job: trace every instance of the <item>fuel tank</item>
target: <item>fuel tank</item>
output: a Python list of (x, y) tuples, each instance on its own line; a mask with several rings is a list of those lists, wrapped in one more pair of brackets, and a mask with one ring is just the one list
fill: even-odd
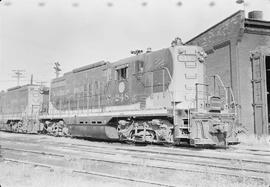
[(70, 134), (74, 137), (80, 137), (97, 139), (110, 140), (118, 140), (119, 138), (118, 133), (116, 127), (114, 127), (106, 125), (102, 125), (84, 124), (69, 124), (68, 127)]

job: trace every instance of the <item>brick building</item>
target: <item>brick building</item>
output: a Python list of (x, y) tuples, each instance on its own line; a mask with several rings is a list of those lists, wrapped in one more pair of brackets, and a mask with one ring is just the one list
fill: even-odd
[(226, 87), (231, 87), (233, 91), (236, 101), (239, 105), (239, 122), (247, 129), (249, 133), (254, 133), (260, 135), (269, 133), (270, 111), (270, 95), (268, 94), (270, 91), (270, 22), (262, 20), (262, 12), (258, 11), (249, 12), (249, 18), (245, 18), (245, 14), (244, 11), (238, 11), (232, 15), (185, 43), (188, 44), (202, 46), (208, 55), (206, 68), (206, 72), (208, 76), (216, 74), (220, 75), (224, 82)]

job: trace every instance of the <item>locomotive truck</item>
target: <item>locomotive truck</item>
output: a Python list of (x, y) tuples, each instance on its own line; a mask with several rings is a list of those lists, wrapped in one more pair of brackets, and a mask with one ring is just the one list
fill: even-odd
[(129, 141), (134, 142), (179, 144), (223, 146), (237, 141), (235, 131), (237, 118), (235, 104), (231, 90), (225, 87), (218, 75), (214, 75), (214, 85), (210, 85), (205, 73), (205, 60), (206, 56), (202, 48), (196, 46), (177, 45), (156, 51), (150, 51), (113, 62), (102, 61), (78, 68), (66, 73), (62, 76), (52, 80), (49, 90), (36, 85), (28, 85), (11, 89), (0, 94), (0, 117), (2, 130), (18, 131), (18, 126), (25, 126), (23, 132), (48, 132), (48, 128), (56, 134), (95, 139)]

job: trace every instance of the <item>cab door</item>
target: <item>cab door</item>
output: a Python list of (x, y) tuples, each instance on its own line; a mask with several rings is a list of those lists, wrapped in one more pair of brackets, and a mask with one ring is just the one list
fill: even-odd
[(253, 98), (253, 102), (254, 124), (254, 130), (255, 134), (260, 135), (265, 134), (268, 132), (266, 130), (268, 125), (267, 106), (267, 99), (266, 80), (265, 65), (264, 61), (265, 57), (264, 56), (261, 52), (257, 51), (251, 53), (251, 57), (252, 75), (252, 82)]

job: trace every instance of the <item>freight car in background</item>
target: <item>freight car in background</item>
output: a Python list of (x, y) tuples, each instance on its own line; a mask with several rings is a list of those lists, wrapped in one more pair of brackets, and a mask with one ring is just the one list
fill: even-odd
[[(65, 74), (61, 77), (52, 80), (49, 95), (46, 103), (44, 99), (40, 107), (40, 112), (38, 116), (39, 132), (53, 131), (62, 134), (69, 134), (75, 137), (83, 137), (108, 140), (114, 140), (155, 143), (169, 143), (176, 144), (187, 143), (191, 145), (225, 145), (236, 141), (234, 132), (236, 121), (235, 104), (231, 96), (230, 89), (225, 88), (218, 76), (214, 76), (214, 86), (211, 87), (205, 83), (205, 53), (200, 47), (192, 46), (174, 45), (176, 46), (134, 56), (111, 63), (103, 61), (79, 68)], [(213, 94), (208, 92), (214, 88)], [(67, 127), (69, 131), (62, 132)]]
[(18, 132), (22, 132), (35, 133), (39, 130), (38, 127), (38, 120), (40, 109), (41, 104), (42, 106), (44, 96), (40, 92), (40, 86), (31, 84), (27, 85), (19, 86), (8, 89), (6, 92), (0, 92), (0, 127), (5, 130)]

